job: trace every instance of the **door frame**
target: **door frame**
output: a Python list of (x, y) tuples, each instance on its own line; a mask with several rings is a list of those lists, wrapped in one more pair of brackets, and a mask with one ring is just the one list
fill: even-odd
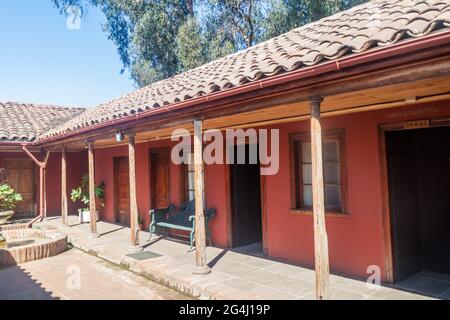
[(35, 176), (36, 174), (36, 167), (34, 162), (30, 159), (23, 157), (14, 157), (12, 158), (4, 158), (3, 160), (3, 164), (5, 168), (5, 170), (7, 170), (6, 163), (8, 161), (19, 161), (26, 160), (31, 162), (32, 164), (32, 185), (33, 189), (32, 194), (32, 208), (30, 213), (33, 217), (37, 216), (37, 195), (38, 187), (36, 183), (37, 180)]
[(129, 157), (127, 156), (120, 156), (118, 157), (114, 157), (113, 160), (113, 172), (114, 180), (113, 178), (114, 188), (114, 217), (115, 223), (119, 223), (120, 222), (119, 201), (119, 182), (118, 184), (119, 174), (118, 170), (119, 168), (118, 163), (120, 160), (127, 159), (125, 160), (129, 161)]
[(157, 154), (162, 152), (163, 151), (168, 151), (169, 155), (169, 170), (168, 174), (169, 186), (168, 190), (169, 206), (172, 202), (171, 171), (171, 157), (170, 159), (171, 151), (171, 147), (167, 146), (169, 147), (164, 147), (150, 148), (149, 151), (149, 185), (150, 189), (149, 202), (149, 208), (153, 210), (153, 194), (154, 190), (153, 185), (153, 175), (152, 156), (153, 154)]
[(415, 121), (417, 119), (414, 119), (389, 123), (379, 125), (378, 130), (379, 158), (380, 163), (382, 206), (382, 221), (383, 243), (383, 251), (385, 266), (385, 282), (393, 284), (395, 280), (392, 241), (393, 232), (391, 224), (391, 218), (392, 218), (390, 205), (389, 182), (389, 177), (387, 161), (386, 138), (386, 132), (391, 131), (402, 131), (450, 126), (450, 117), (437, 117), (435, 118), (419, 119), (422, 120), (427, 120), (429, 125), (425, 127), (410, 128), (406, 128), (406, 124), (411, 121)]
[[(224, 165), (225, 167), (225, 193), (226, 211), (227, 239), (228, 247), (232, 249), (234, 240), (233, 233), (233, 203), (232, 191), (233, 183), (231, 177), (231, 164), (227, 164), (226, 161)], [(260, 195), (261, 203), (262, 225), (262, 236), (263, 256), (269, 256), (268, 243), (268, 234), (267, 211), (267, 199), (266, 195), (267, 191), (267, 177), (262, 175), (261, 174), (261, 169), (264, 167), (259, 160), (260, 174)], [(224, 154), (226, 158), (227, 152), (227, 146), (225, 142), (224, 147)], [(245, 144), (249, 144), (249, 142), (246, 138)], [(236, 145), (240, 144), (238, 142)]]

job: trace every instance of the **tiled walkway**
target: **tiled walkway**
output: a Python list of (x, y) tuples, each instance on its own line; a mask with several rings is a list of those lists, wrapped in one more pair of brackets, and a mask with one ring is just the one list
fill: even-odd
[(145, 279), (131, 272), (74, 248), (57, 256), (0, 269), (0, 300), (7, 300), (52, 300), (56, 299), (71, 300), (149, 300), (186, 299), (186, 296), (176, 291), (151, 281)]
[(397, 287), (413, 292), (426, 292), (435, 297), (446, 300), (450, 299), (450, 275), (446, 274), (442, 274), (428, 271), (421, 271), (415, 275), (404, 280), (398, 283)]
[[(129, 268), (130, 270), (197, 298), (212, 299), (314, 299), (314, 272), (311, 270), (241, 253), (211, 247), (207, 247), (207, 257), (212, 270), (212, 274), (201, 276), (192, 274), (196, 254), (188, 251), (189, 245), (161, 238), (155, 237), (148, 243), (149, 233), (141, 232), (141, 243), (147, 251), (158, 254), (151, 258), (140, 261), (126, 256), (130, 249), (129, 243), (130, 233), (129, 228), (103, 222), (98, 222), (98, 230), (102, 237), (93, 239), (89, 237), (89, 224), (77, 225), (77, 217), (70, 217), (71, 228), (62, 228), (60, 218), (54, 218), (44, 223), (35, 225), (41, 228), (61, 228), (68, 233), (70, 242), (76, 247), (99, 256), (109, 261)], [(429, 299), (426, 297), (386, 287), (372, 288), (363, 282), (332, 275), (331, 280), (332, 299)]]

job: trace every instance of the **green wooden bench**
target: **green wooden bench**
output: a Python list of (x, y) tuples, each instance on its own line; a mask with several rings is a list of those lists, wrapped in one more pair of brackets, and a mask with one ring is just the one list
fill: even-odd
[[(190, 251), (192, 251), (195, 240), (195, 201), (190, 201), (179, 208), (173, 205), (172, 205), (164, 209), (151, 209), (149, 213), (151, 217), (151, 223), (149, 229), (151, 236), (161, 230), (173, 229), (185, 231), (189, 232), (190, 246)], [(205, 209), (205, 215), (206, 237), (211, 245), (211, 233), (209, 227), (209, 221), (216, 216), (216, 209)]]

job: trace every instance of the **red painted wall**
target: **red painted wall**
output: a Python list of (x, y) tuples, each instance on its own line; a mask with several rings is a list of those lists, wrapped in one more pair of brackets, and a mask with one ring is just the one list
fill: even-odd
[[(378, 124), (442, 116), (450, 114), (448, 102), (429, 105), (423, 105), (328, 118), (323, 118), (323, 129), (345, 129), (348, 189), (348, 216), (338, 217), (328, 216), (327, 221), (331, 270), (337, 273), (361, 277), (365, 277), (367, 267), (371, 265), (379, 265), (384, 275), (384, 263), (382, 223), (382, 204), (378, 132)], [(290, 181), (289, 134), (296, 132), (309, 132), (309, 121), (274, 126), (280, 130), (280, 169), (277, 175), (267, 177), (268, 250), (271, 257), (306, 266), (313, 266), (314, 261), (312, 216), (296, 214), (290, 210)], [(211, 223), (214, 245), (221, 247), (228, 247), (228, 222), (226, 196), (226, 165), (210, 165), (205, 168), (205, 185), (207, 206), (216, 208), (217, 216)], [(145, 218), (146, 228), (149, 223), (148, 211), (150, 207), (150, 190), (149, 149), (173, 146), (175, 143), (167, 140), (137, 145), (137, 185), (139, 214)], [(106, 182), (106, 206), (101, 216), (103, 220), (114, 221), (113, 157), (127, 156), (127, 147), (116, 148), (96, 150), (96, 180)], [(171, 164), (171, 203), (179, 204), (179, 167)]]
[[(51, 153), (47, 165), (46, 175), (47, 177), (47, 216), (57, 216), (61, 214), (60, 208), (61, 208), (61, 153)], [(81, 152), (77, 153), (69, 152), (67, 155), (67, 184), (69, 201), (68, 208), (69, 214), (76, 214), (78, 208), (82, 205), (70, 201), (70, 190), (74, 188), (80, 184), (82, 174), (87, 172), (87, 152)], [(8, 159), (25, 158), (30, 159), (22, 152), (0, 152), (0, 167), (4, 166), (3, 160)], [(39, 168), (35, 165), (35, 174), (34, 181), (36, 208), (36, 213), (38, 213), (39, 207)], [(43, 156), (35, 153), (36, 158), (43, 159)]]
[[(61, 215), (61, 153), (51, 153), (47, 166), (46, 174), (47, 188), (47, 216), (57, 216)], [(81, 177), (88, 172), (87, 152), (67, 152), (67, 179), (68, 201), (68, 215), (76, 215), (79, 208), (84, 207), (80, 202), (74, 203), (71, 201), (70, 196), (71, 190), (79, 186), (81, 181)], [(37, 176), (36, 184), (39, 184), (39, 176)], [(37, 194), (37, 200), (39, 197)]]
[[(225, 167), (221, 166), (210, 166), (205, 169), (205, 192), (207, 206), (217, 210), (217, 216), (210, 225), (213, 235), (213, 241), (215, 245), (223, 247), (227, 246), (225, 220), (226, 222), (225, 203), (225, 196), (223, 191)], [(143, 218), (145, 228), (148, 228), (150, 221), (148, 213), (151, 207), (150, 163), (149, 158), (149, 153), (151, 149), (165, 148), (174, 146), (176, 143), (169, 140), (163, 140), (151, 142), (136, 144), (136, 163), (137, 197), (139, 216)], [(95, 156), (96, 172), (95, 170), (96, 183), (104, 182), (106, 186), (105, 189), (105, 200), (106, 206), (101, 211), (100, 216), (103, 221), (116, 222), (116, 216), (114, 210), (114, 187), (113, 162), (115, 157), (128, 157), (128, 150), (126, 145), (113, 148), (95, 150)], [(171, 203), (179, 205), (181, 201), (180, 192), (180, 171), (181, 167), (171, 163), (170, 170), (170, 191)]]
[[(101, 211), (100, 216), (103, 221), (116, 222), (116, 218), (114, 210), (114, 170), (113, 163), (115, 157), (128, 157), (128, 149), (126, 145), (113, 148), (95, 150), (95, 170), (96, 183), (105, 182), (105, 207)], [(136, 151), (136, 165), (137, 199), (139, 216), (143, 218), (145, 223), (145, 227), (148, 227), (150, 220), (148, 214), (150, 207), (150, 191), (149, 158), (149, 153), (150, 145), (146, 143), (144, 144), (137, 144)], [(172, 188), (176, 185), (173, 180), (175, 175), (171, 166), (171, 184)], [(159, 143), (158, 146), (153, 145), (153, 147), (162, 147), (166, 145)], [(175, 192), (171, 190), (171, 195)]]
[[(322, 118), (323, 130), (345, 128), (345, 138), (347, 162), (348, 190), (348, 210), (351, 215), (344, 217), (326, 217), (329, 242), (329, 250), (331, 270), (338, 273), (366, 278), (366, 268), (371, 265), (380, 265), (383, 274), (385, 269), (382, 222), (382, 200), (378, 129), (378, 125), (416, 119), (424, 119), (446, 115), (450, 115), (450, 101), (431, 105), (419, 105), (407, 108), (401, 108), (336, 117)], [(279, 126), (280, 132), (280, 170), (277, 175), (267, 177), (268, 235), (268, 248), (270, 256), (307, 266), (314, 266), (313, 233), (312, 216), (294, 214), (290, 209), (289, 134), (295, 132), (309, 132), (309, 121)]]
[(227, 181), (227, 173), (225, 165), (219, 165), (216, 164), (212, 165), (206, 166), (205, 173), (205, 194), (207, 207), (216, 209), (216, 216), (210, 223), (212, 238), (214, 245), (223, 248), (228, 247), (231, 245), (228, 241), (229, 228), (227, 210), (226, 188), (228, 188)]
[[(450, 101), (432, 104), (421, 105), (328, 118), (323, 118), (323, 129), (345, 129), (348, 188), (348, 208), (349, 216), (339, 217), (330, 216), (326, 218), (329, 241), (329, 248), (331, 268), (332, 272), (361, 277), (366, 277), (366, 270), (369, 265), (377, 265), (381, 267), (383, 275), (385, 268), (382, 223), (382, 201), (379, 151), (378, 128), (380, 124), (394, 123), (407, 120), (436, 118), (450, 115)], [(290, 209), (290, 183), (289, 134), (295, 132), (309, 132), (309, 125), (307, 121), (271, 127), (280, 129), (280, 169), (277, 175), (267, 177), (267, 194), (268, 250), (271, 257), (306, 266), (314, 266), (312, 216), (294, 214)], [(211, 223), (214, 245), (227, 248), (229, 235), (226, 197), (227, 185), (227, 169), (225, 165), (210, 165), (205, 168), (205, 188), (207, 206), (216, 208), (217, 216)], [(149, 223), (150, 195), (151, 187), (150, 183), (149, 150), (153, 148), (170, 147), (176, 143), (166, 140), (137, 144), (136, 152), (137, 180), (137, 196), (139, 215), (144, 218), (146, 229)], [(101, 220), (115, 222), (113, 162), (114, 157), (128, 156), (127, 146), (95, 150), (96, 182), (106, 182), (106, 207), (101, 210)], [(48, 215), (59, 214), (60, 200), (60, 153), (55, 153), (50, 156), (48, 171)], [(87, 156), (85, 152), (77, 154), (69, 153), (69, 189), (78, 185), (82, 174), (87, 172)], [(171, 202), (178, 205), (180, 201), (180, 167), (172, 164), (170, 168), (171, 180)], [(0, 153), (0, 165), (3, 158), (17, 157), (18, 153), (8, 154)], [(70, 208), (71, 212), (75, 211), (79, 206), (71, 203)], [(36, 185), (39, 180), (36, 174)]]
[[(114, 170), (113, 166), (114, 158), (119, 157), (128, 157), (128, 149), (126, 145), (113, 148), (95, 150), (95, 156), (96, 170), (95, 174), (97, 183), (105, 182), (105, 198), (106, 206), (101, 212), (101, 219), (106, 221), (115, 222), (116, 218), (114, 210)], [(151, 204), (150, 174), (149, 151), (152, 149), (169, 147), (174, 143), (170, 141), (157, 141), (157, 142), (138, 144), (136, 146), (136, 162), (137, 196), (138, 208), (139, 216), (143, 218), (145, 223), (146, 229), (151, 221), (148, 214)], [(170, 194), (172, 203), (179, 205), (180, 201), (179, 192), (179, 186), (180, 168), (172, 163), (170, 169), (170, 173), (171, 189)]]

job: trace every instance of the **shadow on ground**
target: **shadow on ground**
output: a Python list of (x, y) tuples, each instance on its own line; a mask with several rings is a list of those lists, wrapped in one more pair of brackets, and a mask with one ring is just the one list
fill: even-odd
[(41, 285), (40, 283), (35, 280), (25, 271), (19, 266), (8, 266), (0, 269), (0, 300), (57, 300), (57, 298), (53, 297), (51, 292), (46, 291)]

